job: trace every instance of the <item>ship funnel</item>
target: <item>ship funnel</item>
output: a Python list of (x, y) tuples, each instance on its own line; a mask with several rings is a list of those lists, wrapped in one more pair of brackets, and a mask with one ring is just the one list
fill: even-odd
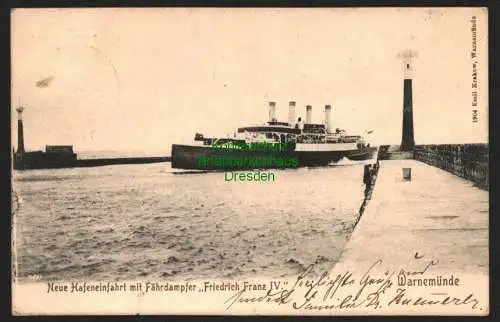
[(269, 102), (269, 122), (276, 121), (276, 106), (275, 102)]
[(325, 105), (325, 125), (328, 133), (332, 132), (331, 131), (331, 105)]
[(304, 123), (308, 124), (312, 124), (312, 107), (311, 105), (307, 105), (306, 108), (306, 122)]
[(295, 105), (296, 105), (295, 101), (290, 101), (289, 104), (289, 125), (293, 127), (295, 124)]

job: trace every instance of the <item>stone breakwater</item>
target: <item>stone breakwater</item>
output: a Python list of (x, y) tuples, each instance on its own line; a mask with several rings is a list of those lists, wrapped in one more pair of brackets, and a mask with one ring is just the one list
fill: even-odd
[(489, 185), (489, 150), (487, 144), (448, 144), (446, 145), (416, 145), (414, 151), (414, 159), (439, 168), (471, 181), (484, 189), (488, 189)]

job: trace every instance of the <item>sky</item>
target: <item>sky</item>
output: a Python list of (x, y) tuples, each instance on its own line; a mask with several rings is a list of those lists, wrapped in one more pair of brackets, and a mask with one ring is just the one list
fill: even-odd
[[(261, 9), (171, 8), (102, 8), (98, 9), (17, 9), (12, 12), (12, 111), (20, 104), (25, 107), (23, 115), (26, 150), (41, 150), (48, 144), (72, 144), (76, 151), (142, 151), (154, 153), (169, 153), (172, 143), (190, 143), (197, 131), (211, 137), (231, 133), (239, 126), (264, 123), (268, 117), (268, 101), (276, 101), (278, 119), (288, 121), (288, 101), (297, 101), (296, 115), (305, 117), (305, 105), (312, 105), (313, 122), (324, 122), (324, 105), (332, 104), (332, 124), (352, 134), (364, 135), (374, 144), (400, 144), (401, 138), (403, 91), (403, 63), (397, 53), (409, 49), (417, 50), (418, 56), (414, 62), (413, 85), (413, 111), (416, 144), (465, 143), (488, 142), (488, 103), (487, 10), (478, 8), (335, 8)], [(471, 18), (474, 14), (477, 18), (478, 123), (472, 123), (472, 45)], [(17, 147), (17, 115), (13, 112), (12, 144)]]

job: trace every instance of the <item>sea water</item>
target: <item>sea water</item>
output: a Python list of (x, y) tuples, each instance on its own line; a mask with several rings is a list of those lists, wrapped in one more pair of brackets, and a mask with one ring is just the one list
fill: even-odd
[(297, 274), (315, 262), (314, 274), (331, 269), (338, 260), (351, 233), (363, 199), (363, 164), (344, 162), (337, 166), (276, 170), (274, 182), (225, 182), (223, 172), (211, 173), (198, 173), (172, 169), (169, 163), (138, 165), (120, 165), (89, 168), (13, 171), (13, 247), (14, 273), (21, 282), (35, 277), (45, 281), (80, 279), (103, 280), (117, 280), (151, 278), (185, 279), (194, 278), (213, 278), (236, 279), (251, 277), (282, 277)]

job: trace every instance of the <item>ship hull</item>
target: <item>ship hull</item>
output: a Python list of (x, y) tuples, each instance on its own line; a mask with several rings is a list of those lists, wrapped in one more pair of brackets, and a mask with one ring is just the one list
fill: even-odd
[[(182, 145), (172, 144), (171, 164), (172, 168), (192, 170), (232, 170), (255, 169), (271, 169), (324, 166), (337, 162), (345, 157), (349, 159), (358, 161), (372, 159), (376, 152), (376, 147), (369, 147), (361, 149), (329, 151), (282, 151), (278, 152), (266, 151), (217, 151), (209, 146), (200, 146)], [(224, 158), (244, 160), (247, 162), (227, 162), (219, 161)], [(257, 160), (263, 159), (272, 160), (271, 162), (253, 162), (247, 160)], [(202, 158), (206, 162), (199, 162)]]

